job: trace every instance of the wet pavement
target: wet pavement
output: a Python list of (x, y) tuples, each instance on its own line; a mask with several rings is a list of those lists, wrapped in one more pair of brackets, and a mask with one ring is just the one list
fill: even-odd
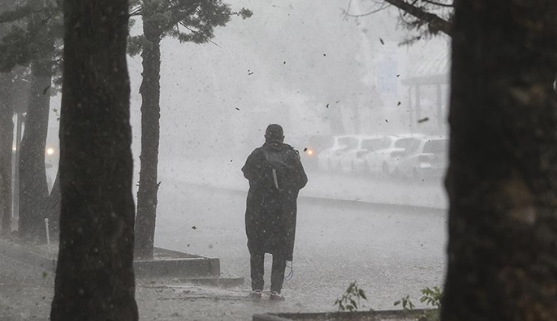
[[(444, 257), (446, 216), (442, 209), (447, 205), (443, 191), (438, 183), (394, 182), (366, 177), (354, 177), (307, 171), (311, 182), (302, 192), (299, 202), (298, 228), (292, 279), (285, 282), (283, 292), (287, 299), (283, 302), (260, 301), (254, 302), (247, 298), (249, 291), (249, 265), (243, 221), (247, 183), (239, 170), (244, 160), (174, 160), (162, 159), (160, 165), (160, 188), (156, 236), (156, 246), (204, 256), (220, 258), (223, 276), (243, 277), (247, 280), (243, 285), (229, 288), (188, 284), (175, 279), (137, 280), (136, 296), (140, 312), (140, 320), (250, 320), (253, 314), (271, 312), (312, 312), (335, 311), (334, 300), (341, 295), (350, 282), (355, 281), (368, 293), (369, 302), (363, 302), (363, 309), (393, 309), (393, 302), (409, 293), (417, 307), (421, 288), (442, 285), (445, 265)], [(48, 320), (53, 291), (54, 275), (4, 256), (0, 254), (0, 320)], [(385, 207), (377, 204), (398, 204), (403, 206)], [(266, 271), (270, 271), (270, 256), (266, 260)]]

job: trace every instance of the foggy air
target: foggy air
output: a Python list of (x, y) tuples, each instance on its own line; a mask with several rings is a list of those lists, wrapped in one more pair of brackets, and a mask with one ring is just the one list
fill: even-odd
[[(449, 204), (443, 183), (448, 163), (448, 121), (450, 57), (450, 36), (412, 27), (406, 13), (385, 1), (231, 1), (228, 22), (214, 25), (214, 34), (198, 36), (197, 27), (177, 22), (160, 35), (160, 92), (155, 91), (156, 72), (144, 68), (147, 59), (158, 62), (154, 42), (142, 37), (148, 28), (142, 19), (152, 1), (131, 2), (131, 25), (127, 61), (130, 83), (130, 115), (133, 174), (129, 190), (122, 184), (112, 192), (132, 193), (135, 211), (135, 296), (140, 320), (252, 320), (253, 314), (349, 311), (335, 303), (353, 282), (366, 293), (367, 299), (359, 297), (357, 310), (401, 310), (400, 298), (409, 297), (418, 310), (430, 306), (420, 300), (424, 289), (442, 288), (446, 271), (447, 221)], [(114, 160), (91, 166), (77, 163), (112, 154), (124, 145), (112, 145), (112, 132), (91, 120), (89, 132), (111, 143), (98, 149), (71, 134), (79, 124), (64, 123), (71, 111), (64, 106), (65, 94), (60, 63), (50, 65), (54, 72), (44, 86), (49, 112), (48, 119), (30, 112), (37, 102), (29, 93), (33, 85), (33, 59), (1, 74), (4, 89), (0, 98), (14, 102), (12, 134), (10, 232), (2, 234), (0, 313), (10, 320), (44, 320), (66, 301), (54, 295), (58, 276), (53, 262), (64, 264), (58, 256), (60, 241), (73, 216), (59, 216), (70, 204), (72, 175), (121, 164)], [(279, 230), (293, 238), (293, 253), (286, 261), (282, 286), (271, 280), (275, 255), (248, 242), (246, 227), (250, 196), (262, 187), (256, 180), (266, 176), (273, 192), (258, 199), (256, 215), (267, 215), (268, 202), (278, 202), (280, 209), (294, 215), (295, 230)], [(254, 165), (262, 174), (248, 174), (248, 156), (270, 141), (265, 132), (271, 123), (282, 126), (283, 144), (290, 162), (276, 171), (274, 165)], [(264, 285), (256, 283), (251, 251), (264, 251)], [(139, 268), (137, 261), (150, 261), (156, 265), (165, 260), (186, 261), (175, 271), (149, 267)], [(257, 225), (264, 235), (264, 244), (274, 228), (286, 220), (279, 211), (272, 223)], [(52, 39), (50, 57), (62, 61), (63, 40), (61, 33)], [(34, 208), (42, 208), (38, 223), (23, 237), (21, 223), (34, 219)], [(287, 201), (296, 209), (285, 210), (283, 193), (295, 178), (301, 181), (287, 193), (300, 193)], [(35, 157), (35, 175), (19, 169), (25, 157)], [(31, 198), (26, 193), (39, 190), (44, 202), (25, 209)], [(452, 9), (427, 7), (442, 18), (452, 15)], [(92, 179), (109, 181), (112, 174), (99, 169)], [(110, 228), (100, 224), (99, 230), (124, 228), (107, 215)], [(289, 174), (299, 157), (304, 173)], [(150, 219), (156, 219), (153, 239), (146, 234)], [(105, 107), (100, 95), (85, 102)], [(8, 36), (11, 24), (0, 24), (0, 34)], [(190, 267), (184, 257), (199, 259), (199, 267)], [(67, 154), (68, 173), (57, 172)], [(70, 152), (73, 147), (85, 150), (71, 161)], [(21, 259), (28, 251), (39, 257), (40, 261)], [(30, 187), (46, 175), (46, 187)], [(76, 286), (75, 293), (91, 294), (87, 287)], [(123, 245), (123, 238), (117, 235), (110, 242)], [(74, 182), (75, 192), (89, 185)], [(90, 257), (105, 248), (91, 247)], [(81, 101), (77, 92), (69, 100)], [(62, 8), (50, 8), (60, 16)], [(120, 215), (116, 205), (112, 216)], [(160, 117), (153, 104), (160, 106)], [(11, 1), (16, 9), (20, 1)], [(35, 151), (44, 147), (44, 155)]]

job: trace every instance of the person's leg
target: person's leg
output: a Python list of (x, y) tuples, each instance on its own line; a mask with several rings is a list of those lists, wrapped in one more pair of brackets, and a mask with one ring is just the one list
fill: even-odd
[(286, 260), (283, 256), (274, 254), (273, 257), (272, 267), (271, 280), (271, 291), (280, 294), (282, 289), (283, 284), (286, 265)]
[(260, 290), (259, 291), (263, 290), (264, 284), (264, 253), (255, 253), (257, 254), (252, 254), (250, 260), (251, 271), (252, 291)]

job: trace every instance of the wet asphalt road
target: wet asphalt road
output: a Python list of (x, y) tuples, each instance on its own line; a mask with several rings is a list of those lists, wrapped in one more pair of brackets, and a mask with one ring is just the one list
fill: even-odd
[[(299, 199), (298, 222), (292, 279), (285, 282), (283, 293), (301, 311), (332, 310), (335, 299), (342, 294), (351, 281), (355, 281), (368, 293), (369, 303), (364, 304), (364, 308), (385, 309), (393, 308), (393, 302), (407, 295), (419, 306), (420, 290), (426, 287), (442, 286), (445, 268), (446, 214), (440, 211), (378, 206), (363, 203), (326, 201)], [(223, 276), (242, 276), (246, 281), (242, 288), (249, 292), (249, 258), (244, 227), (245, 192), (226, 190), (187, 184), (178, 180), (167, 178), (159, 193), (156, 239), (156, 246), (168, 248), (205, 256), (220, 258)], [(269, 287), (270, 255), (266, 259), (266, 287)]]
[[(299, 199), (298, 227), (292, 279), (286, 282), (283, 291), (288, 300), (277, 305), (266, 302), (252, 302), (244, 298), (249, 291), (249, 259), (244, 228), (245, 190), (205, 187), (186, 183), (183, 178), (165, 176), (159, 194), (156, 245), (195, 254), (220, 258), (223, 276), (242, 276), (247, 281), (241, 286), (230, 289), (213, 288), (184, 285), (191, 293), (187, 295), (174, 289), (160, 290), (139, 285), (137, 295), (142, 320), (249, 320), (254, 313), (335, 311), (333, 303), (344, 291), (350, 282), (355, 281), (368, 293), (369, 301), (359, 309), (393, 309), (393, 302), (408, 294), (419, 307), (420, 289), (442, 284), (445, 264), (444, 256), (446, 215), (440, 210), (411, 210), (407, 208), (371, 205), (363, 202), (322, 200), (306, 198)], [(48, 318), (53, 291), (53, 275), (46, 275), (40, 270), (1, 256), (0, 290), (0, 320), (44, 320)], [(266, 271), (270, 270), (270, 257), (267, 257)], [(153, 286), (145, 281), (139, 282), (144, 285)]]

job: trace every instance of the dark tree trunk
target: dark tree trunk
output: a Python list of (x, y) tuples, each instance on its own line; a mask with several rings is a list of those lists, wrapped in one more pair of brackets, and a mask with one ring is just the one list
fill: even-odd
[(137, 199), (136, 237), (135, 256), (139, 258), (153, 258), (153, 253), (158, 189), (157, 174), (160, 127), (159, 121), (160, 117), (160, 44), (161, 34), (157, 25), (144, 13), (144, 34), (150, 44), (142, 50), (143, 78), (140, 91), (142, 97), (141, 116), (141, 144), (140, 167), (140, 178)]
[(554, 320), (557, 313), (557, 262), (556, 257), (557, 225), (557, 100), (553, 85), (554, 76), (557, 69), (556, 55), (557, 49), (557, 2), (553, 0), (528, 1), (516, 0), (503, 1), (489, 0), (477, 1), (457, 0), (452, 47), (452, 85), (450, 118), (449, 122), (451, 127), (450, 164), (446, 183), (450, 201), (448, 259), (448, 271), (443, 299), (442, 320), (449, 321), (492, 320)]
[(45, 151), (50, 103), (50, 90), (52, 75), (50, 60), (33, 62), (31, 68), (32, 72), (29, 103), (25, 120), (25, 128), (19, 153), (19, 217), (18, 228), (19, 236), (25, 240), (36, 240), (46, 242), (44, 225), (45, 209), (48, 193), (48, 189), (45, 171)]
[(129, 321), (138, 320), (138, 312), (135, 300), (135, 280), (133, 267), (134, 219), (134, 207), (132, 191), (133, 168), (131, 149), (131, 128), (129, 122), (129, 81), (126, 60), (126, 49), (128, 30), (128, 0), (64, 0), (65, 35), (63, 89), (61, 116), (61, 134), (60, 181), (62, 198), (60, 225), (60, 244), (51, 315), (51, 321), (81, 320), (86, 321), (108, 320)]
[(12, 154), (13, 132), (14, 125), (12, 120), (13, 114), (12, 94), (13, 90), (12, 81), (12, 74), (6, 73), (0, 75), (0, 208), (1, 234), (6, 235), (11, 234), (11, 226), (12, 222), (11, 218), (12, 202)]

